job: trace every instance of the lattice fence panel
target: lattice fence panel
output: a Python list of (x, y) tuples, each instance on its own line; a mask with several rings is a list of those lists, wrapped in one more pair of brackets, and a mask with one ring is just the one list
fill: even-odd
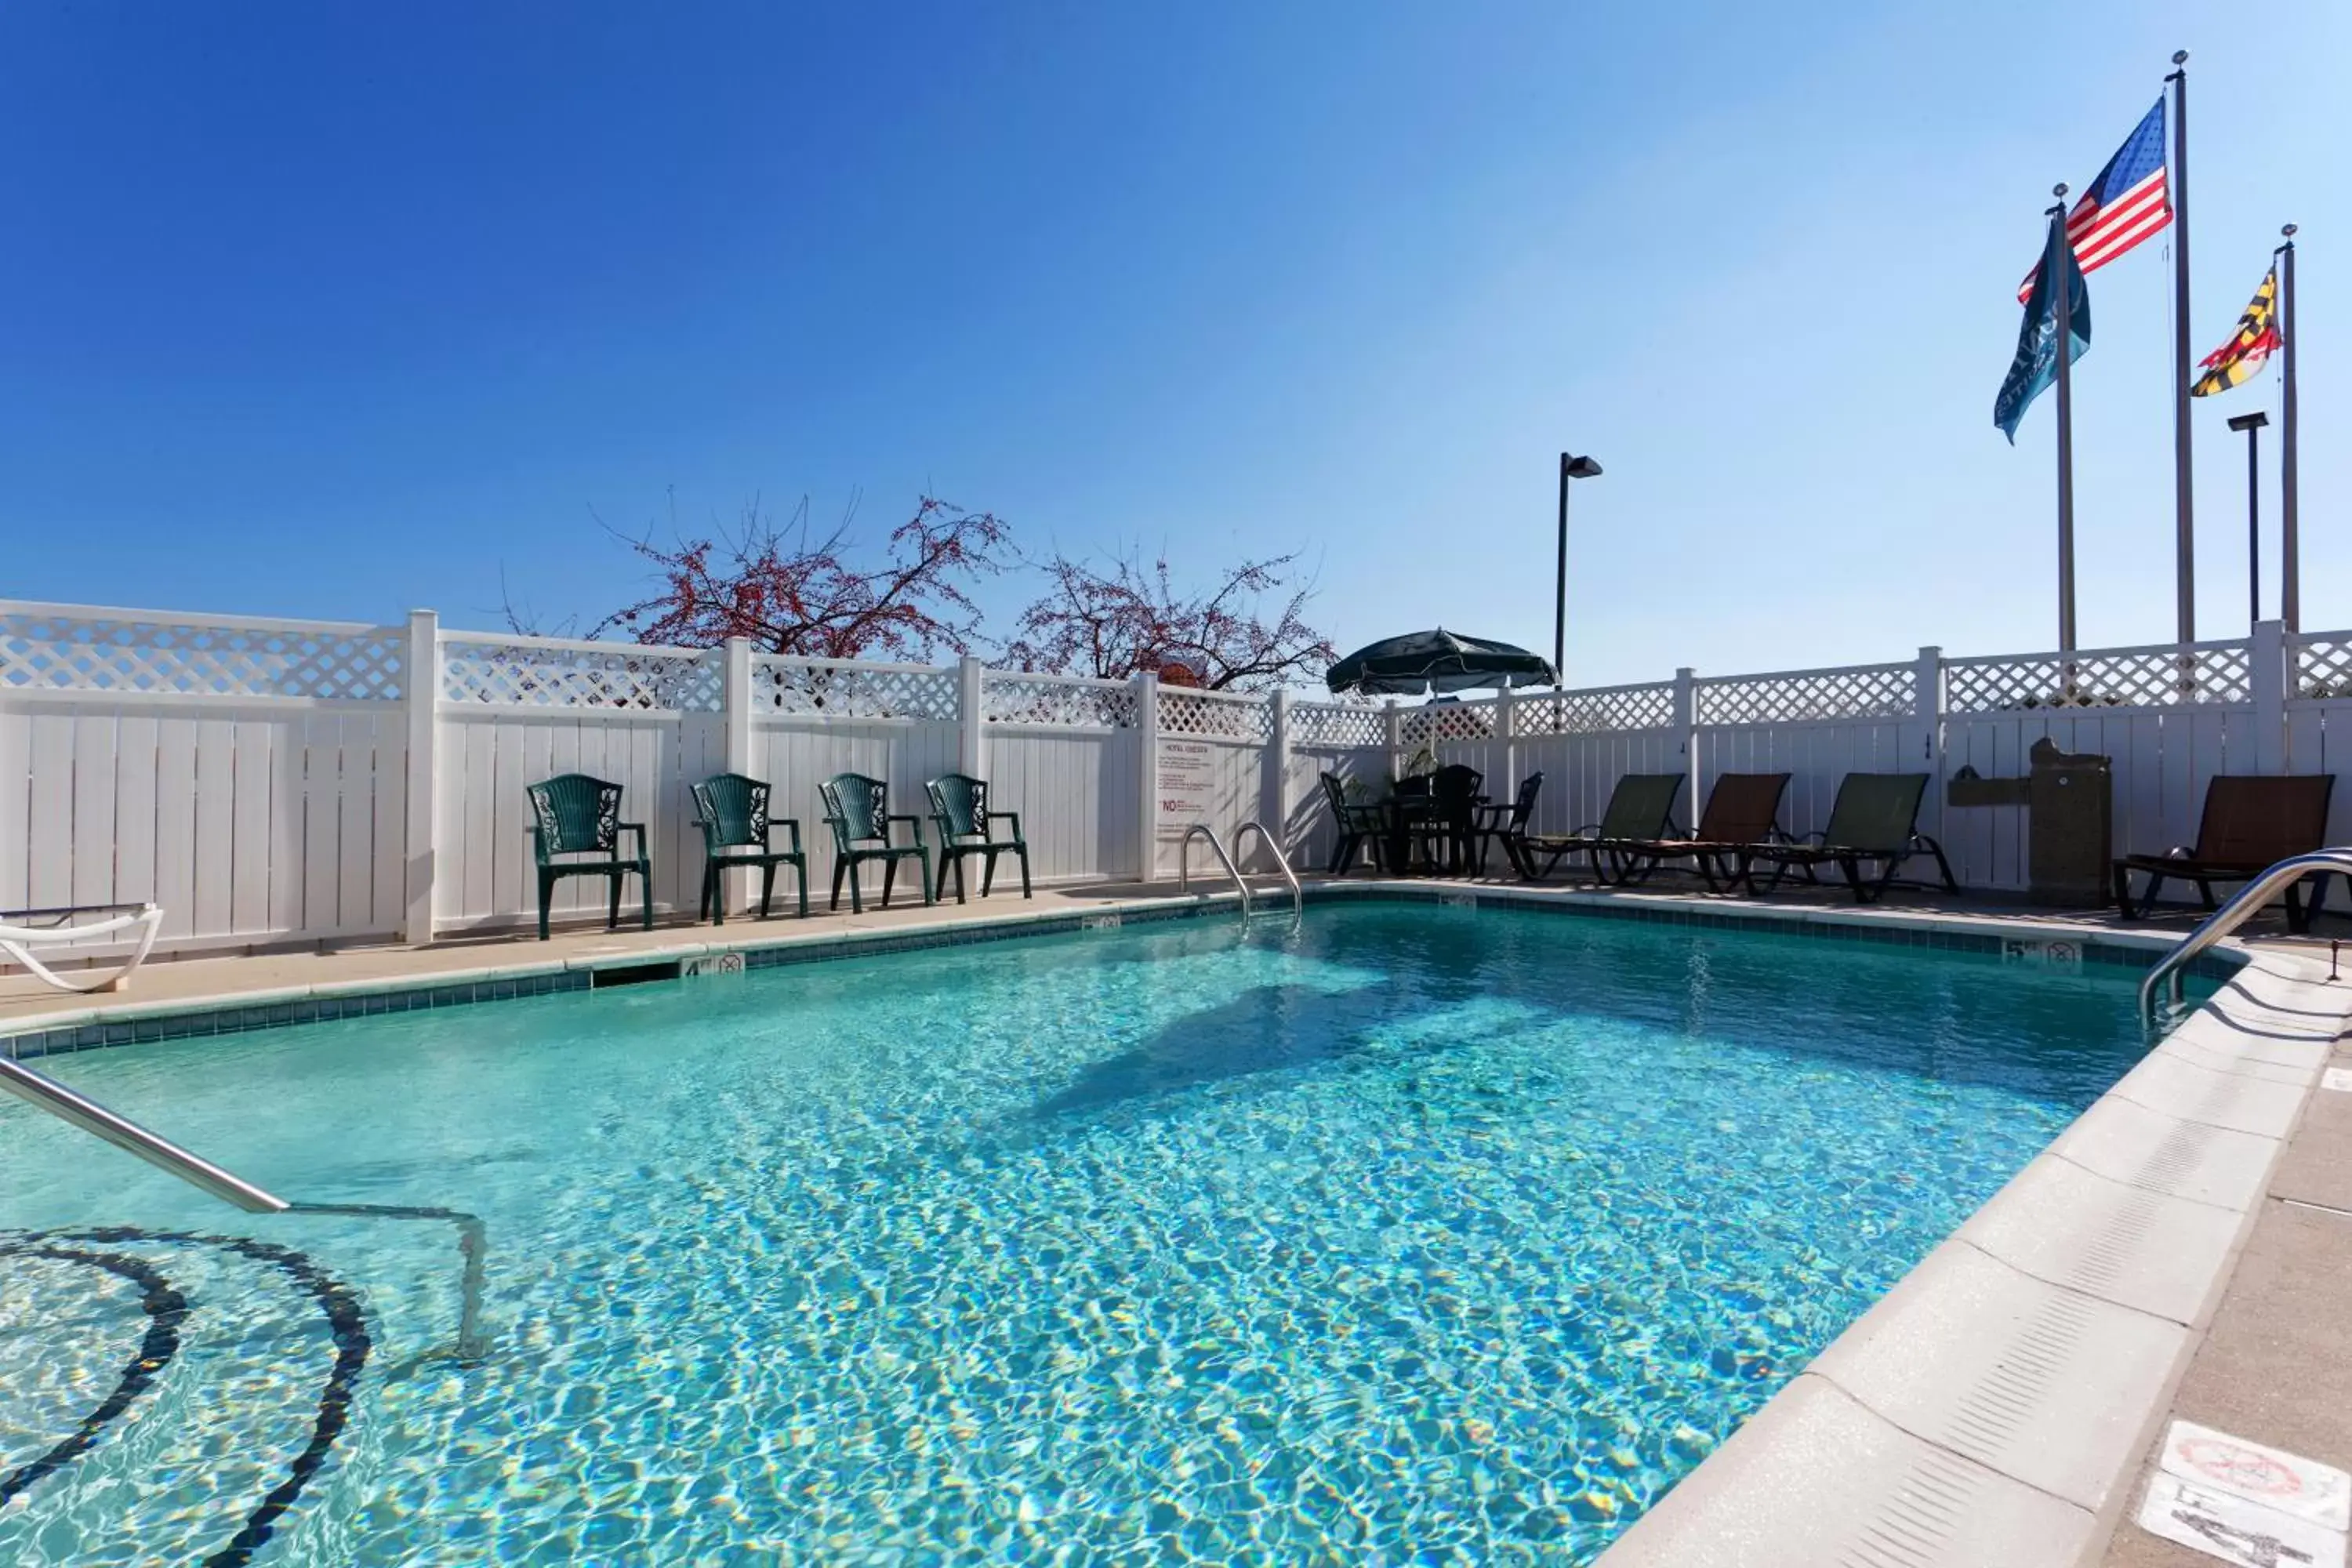
[(2252, 701), (2251, 662), (2245, 645), (2181, 649), (2168, 647), (2053, 654), (2025, 658), (1947, 661), (1945, 671), (1945, 707), (1948, 713), (2121, 707), (2167, 707), (2210, 703), (2242, 703)]
[(1129, 683), (1062, 677), (1031, 675), (990, 670), (983, 674), (983, 704), (988, 722), (1096, 728), (1135, 728), (1139, 722), (1136, 689)]
[(1332, 749), (1384, 746), (1387, 739), (1387, 723), (1384, 710), (1353, 705), (1317, 703), (1294, 703), (1290, 710), (1290, 735), (1292, 745)]
[(1519, 736), (1596, 733), (1667, 728), (1674, 720), (1674, 685), (1667, 682), (1595, 689), (1526, 695), (1514, 700), (1513, 731)]
[(1490, 703), (1431, 703), (1408, 710), (1401, 716), (1400, 740), (1408, 750), (1447, 741), (1488, 739), (1496, 733), (1498, 727), (1494, 706)]
[(444, 639), (442, 695), (446, 701), (541, 708), (716, 712), (723, 709), (723, 655), (718, 650), (700, 651), (615, 645), (608, 648), (540, 642), (527, 639), (498, 640), (460, 637)]
[(1696, 682), (1695, 721), (1701, 725), (1735, 725), (1841, 720), (1907, 718), (1916, 712), (1917, 675), (1912, 663), (1832, 670), (1794, 672), (1747, 678), (1725, 678)]
[(759, 715), (959, 721), (961, 701), (959, 676), (954, 668), (865, 665), (762, 656), (753, 661), (752, 710)]
[(1263, 741), (1271, 735), (1274, 706), (1270, 700), (1161, 687), (1159, 695), (1159, 722), (1161, 734)]
[(118, 692), (380, 701), (397, 701), (403, 695), (404, 632), (360, 626), (287, 628), (152, 618), (116, 619), (32, 611), (0, 611), (0, 689)]
[(2352, 633), (2332, 633), (2297, 638), (2294, 650), (2293, 695), (2305, 699), (2352, 697)]

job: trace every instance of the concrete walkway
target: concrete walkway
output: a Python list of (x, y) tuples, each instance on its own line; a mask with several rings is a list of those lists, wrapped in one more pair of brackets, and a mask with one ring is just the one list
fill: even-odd
[[(2271, 1181), (2258, 1219), (2177, 1391), (2170, 1416), (2344, 1469), (2352, 1469), (2352, 1090), (2316, 1090)], [(2134, 1523), (2164, 1438), (2159, 1430), (2102, 1561), (2110, 1568), (2211, 1568), (2215, 1557), (2152, 1535)], [(2330, 1063), (2352, 1070), (2352, 1043), (2339, 1037)]]

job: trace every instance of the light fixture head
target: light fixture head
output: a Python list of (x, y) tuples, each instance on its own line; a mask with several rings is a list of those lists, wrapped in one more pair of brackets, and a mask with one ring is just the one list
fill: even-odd
[(2255, 411), (2246, 414), (2231, 417), (2227, 423), (2231, 431), (2247, 431), (2264, 427), (2268, 425), (2267, 414), (2262, 411)]
[(2185, 49), (2176, 50), (2171, 58), (2173, 64), (2177, 67), (2183, 66), (2189, 56), (2189, 52)]
[(1602, 471), (1601, 465), (1590, 456), (1572, 457), (1567, 454), (1562, 454), (1562, 472), (1567, 478), (1579, 479), (1599, 477)]

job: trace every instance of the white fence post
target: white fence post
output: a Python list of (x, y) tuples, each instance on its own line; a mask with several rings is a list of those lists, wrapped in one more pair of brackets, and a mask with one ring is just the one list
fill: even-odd
[(436, 760), (437, 709), (442, 681), (437, 613), (425, 608), (409, 612), (402, 688), (406, 723), (404, 905), (398, 936), (404, 945), (422, 946), (432, 941), (437, 843)]
[(2254, 720), (2257, 772), (2266, 774), (2279, 774), (2287, 772), (2285, 700), (2290, 688), (2289, 652), (2282, 620), (2263, 620), (2253, 625), (2249, 649), (2249, 674)]
[(1500, 749), (1502, 766), (1502, 787), (1495, 797), (1500, 799), (1515, 798), (1518, 783), (1519, 772), (1517, 760), (1515, 708), (1512, 691), (1508, 687), (1499, 688), (1495, 709), (1494, 737)]
[(960, 659), (960, 770), (970, 776), (986, 780), (986, 769), (984, 665), (979, 658), (967, 654)]
[(1385, 710), (1385, 743), (1388, 755), (1387, 772), (1392, 781), (1396, 778), (1402, 761), (1402, 711), (1395, 698), (1390, 697)]
[(1922, 764), (1929, 778), (1921, 810), (1935, 837), (1940, 838), (1946, 831), (1943, 819), (1944, 792), (1942, 763), (1945, 700), (1943, 657), (1940, 646), (1922, 646), (1917, 652), (1915, 678), (1915, 715), (1924, 732)]
[(1292, 858), (1293, 847), (1290, 841), (1288, 784), (1291, 753), (1291, 694), (1286, 688), (1274, 694), (1271, 731), (1265, 755), (1265, 778), (1262, 804), (1269, 838), (1278, 845), (1286, 859)]
[(723, 692), (726, 765), (730, 772), (749, 775), (753, 765), (752, 741), (753, 705), (751, 686), (753, 668), (752, 646), (747, 638), (730, 637), (724, 642)]
[(1927, 732), (1923, 761), (1931, 775), (1940, 776), (1945, 701), (1943, 656), (1940, 646), (1924, 646), (1918, 650), (1916, 674), (1916, 690), (1914, 711)]
[(1134, 676), (1136, 693), (1136, 731), (1140, 752), (1138, 774), (1140, 781), (1141, 810), (1138, 837), (1139, 857), (1137, 881), (1147, 883), (1156, 880), (1159, 807), (1159, 751), (1160, 725), (1157, 675), (1147, 671)]
[(1684, 759), (1692, 829), (1695, 833), (1706, 799), (1706, 782), (1701, 776), (1695, 731), (1696, 712), (1696, 670), (1690, 667), (1677, 668), (1673, 685), (1671, 723), (1675, 747)]
[[(751, 777), (753, 769), (753, 648), (749, 639), (738, 637), (726, 639), (722, 647), (722, 714), (725, 762), (727, 771)], [(753, 873), (748, 868), (723, 873), (720, 895), (729, 909), (744, 911), (750, 909)]]

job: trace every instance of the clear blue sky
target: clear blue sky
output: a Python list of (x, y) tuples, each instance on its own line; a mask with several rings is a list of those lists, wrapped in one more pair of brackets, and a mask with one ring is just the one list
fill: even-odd
[[(2196, 344), (2218, 345), (2260, 278), (2282, 220), (2301, 223), (2306, 626), (2352, 626), (2352, 442), (2343, 441), (2352, 187), (2343, 158), (2352, 10), (2335, 0), (2264, 6), (2260, 26), (2209, 5), (1262, 6), (126, 5), (20, 3), (0, 13), (0, 528), (7, 596), (376, 620), (430, 605), (456, 624), (494, 625), (500, 569), (543, 614), (595, 613), (634, 595), (635, 566), (588, 521), (730, 516), (754, 492), (887, 526), (923, 489), (1008, 516), (1032, 546), (1166, 548), (1181, 572), (1298, 547), (1320, 572), (1320, 615), (1343, 646), (1429, 623), (1548, 645), (1556, 452), (1592, 451), (1608, 469), (1575, 500), (1569, 672), (1580, 683), (1903, 657), (1926, 641), (1959, 652), (2039, 649), (2053, 640), (2051, 399), (2010, 449), (1990, 422), (2051, 182), (2084, 185), (2157, 96), (2172, 49), (2191, 48)], [(2168, 270), (2155, 244), (2092, 276), (2096, 341), (2077, 374), (2082, 635), (2093, 646), (2165, 639), (2172, 626)], [(2276, 399), (2271, 374), (2198, 411), (2201, 630), (2225, 636), (2244, 624), (2242, 445), (2222, 420)]]

